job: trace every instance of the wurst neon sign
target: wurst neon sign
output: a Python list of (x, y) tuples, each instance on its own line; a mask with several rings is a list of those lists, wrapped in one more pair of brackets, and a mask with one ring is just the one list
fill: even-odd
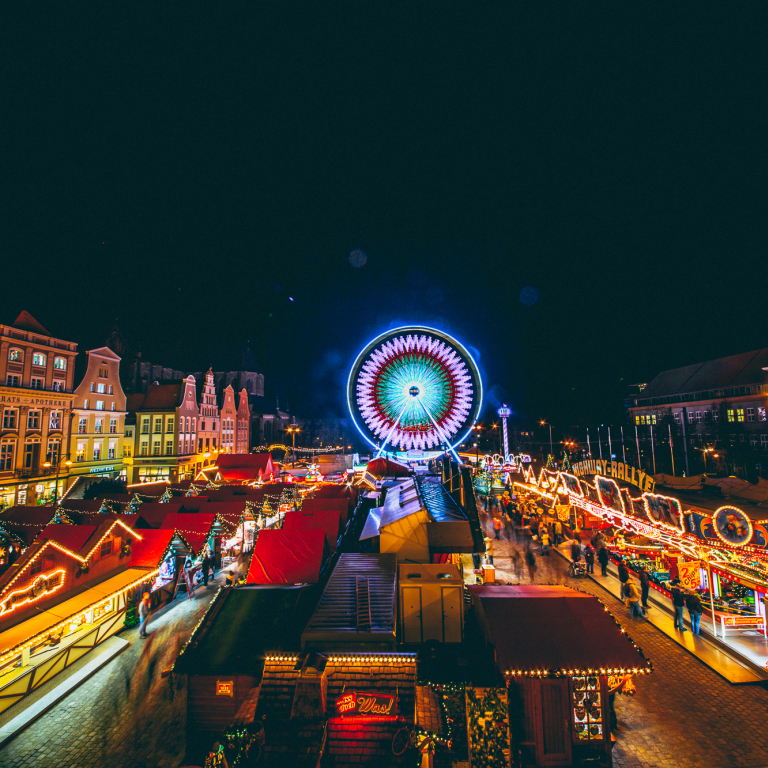
[(390, 717), (396, 713), (396, 698), (390, 695), (355, 692), (343, 694), (336, 702), (337, 712), (340, 716)]

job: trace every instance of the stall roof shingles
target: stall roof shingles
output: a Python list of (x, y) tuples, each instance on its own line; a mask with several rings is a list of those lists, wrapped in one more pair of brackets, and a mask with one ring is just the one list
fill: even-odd
[(131, 547), (131, 567), (153, 569), (159, 567), (161, 560), (171, 541), (177, 533), (172, 529), (148, 529), (141, 532), (141, 539), (135, 539)]
[(40, 533), (40, 540), (51, 540), (65, 547), (73, 553), (79, 554), (81, 550), (97, 530), (97, 526), (83, 525), (55, 524), (50, 524)]
[(467, 517), (461, 508), (442, 484), (419, 478), (418, 483), (419, 490), (430, 517), (436, 522), (459, 521), (466, 521)]
[(486, 625), (486, 630), (495, 648), (497, 664), (501, 672), (520, 670), (578, 670), (608, 668), (630, 669), (648, 667), (648, 662), (632, 644), (611, 615), (596, 597), (566, 587), (529, 585), (523, 587), (505, 586), (469, 586), (474, 600), (480, 602)]
[(341, 517), (338, 510), (315, 511), (294, 511), (286, 513), (283, 524), (283, 530), (300, 530), (317, 529), (324, 530), (331, 554), (335, 552), (339, 535), (341, 530)]
[(325, 530), (285, 530), (267, 529), (260, 532), (257, 538), (247, 578), (248, 584), (310, 584), (319, 582), (320, 572), (328, 553)]

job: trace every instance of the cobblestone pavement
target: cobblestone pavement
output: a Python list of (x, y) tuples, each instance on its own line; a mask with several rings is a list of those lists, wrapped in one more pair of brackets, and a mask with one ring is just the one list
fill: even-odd
[[(768, 766), (768, 690), (761, 685), (732, 685), (644, 620), (629, 618), (627, 607), (589, 578), (573, 579), (567, 575), (567, 561), (553, 551), (549, 556), (537, 557), (536, 583), (566, 584), (594, 594), (603, 601), (654, 665), (654, 673), (637, 679), (637, 694), (632, 698), (620, 695), (615, 698), (619, 727), (614, 754), (614, 764), (623, 768), (665, 768), (672, 766), (711, 768), (755, 768)], [(505, 539), (494, 542), (497, 581), (516, 583), (509, 552), (516, 546), (523, 552), (525, 544)], [(526, 572), (521, 583), (530, 583)]]
[(195, 599), (190, 601), (183, 594), (174, 603), (151, 616), (148, 625), (150, 639), (140, 640), (137, 627), (123, 631), (119, 636), (132, 644), (126, 650), (0, 751), (0, 767), (7, 768), (18, 766), (37, 766), (47, 768), (83, 768), (93, 766), (116, 768), (174, 768), (180, 765), (184, 756), (186, 728), (186, 688), (174, 686), (160, 676), (186, 641), (223, 581), (223, 575), (218, 573), (214, 586), (198, 588)]

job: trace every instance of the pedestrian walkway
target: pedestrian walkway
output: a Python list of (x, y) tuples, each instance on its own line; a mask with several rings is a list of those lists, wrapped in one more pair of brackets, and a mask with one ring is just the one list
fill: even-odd
[[(650, 623), (731, 683), (736, 684), (758, 683), (768, 679), (768, 675), (759, 672), (739, 661), (738, 657), (728, 653), (728, 649), (720, 644), (715, 644), (712, 638), (693, 634), (692, 630), (682, 633), (674, 627), (674, 615), (667, 599), (651, 590), (649, 594), (650, 609), (647, 613), (647, 619)], [(608, 576), (602, 576), (598, 564), (594, 573), (588, 576), (618, 599), (620, 599), (620, 584), (616, 567), (611, 563), (608, 567)], [(558, 549), (559, 554), (570, 563), (570, 544), (563, 544)], [(685, 619), (689, 629), (691, 623)], [(702, 619), (702, 632), (705, 623)], [(712, 626), (708, 621), (707, 628)]]
[[(768, 766), (768, 735), (763, 724), (768, 708), (768, 692), (763, 685), (732, 685), (651, 624), (642, 620), (630, 620), (627, 608), (615, 596), (591, 579), (574, 579), (567, 575), (568, 562), (554, 552), (547, 557), (537, 557), (536, 584), (564, 584), (593, 594), (603, 601), (654, 665), (654, 673), (637, 679), (637, 693), (634, 697), (616, 696), (616, 708), (619, 725), (613, 765), (629, 768), (751, 768)], [(505, 537), (495, 543), (498, 582), (518, 583), (512, 565), (511, 552), (516, 547), (523, 551), (529, 539)], [(467, 582), (474, 582), (471, 559), (467, 558), (465, 569)], [(529, 581), (527, 574), (520, 579), (523, 584)], [(486, 532), (489, 528), (486, 518), (483, 522)]]
[(182, 764), (186, 746), (186, 689), (178, 679), (161, 678), (161, 672), (172, 662), (207, 608), (225, 577), (220, 571), (211, 585), (197, 588), (195, 598), (190, 601), (184, 593), (172, 604), (151, 615), (148, 625), (150, 636), (146, 641), (138, 638), (138, 626), (122, 632), (119, 637), (131, 643), (128, 648), (0, 750), (0, 767), (29, 766), (95, 768), (148, 768), (174, 768)]

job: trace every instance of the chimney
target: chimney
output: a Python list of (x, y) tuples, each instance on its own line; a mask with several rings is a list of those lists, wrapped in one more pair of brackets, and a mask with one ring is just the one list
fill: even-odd
[(306, 652), (300, 655), (294, 668), (300, 671), (297, 679), (291, 713), (291, 718), (313, 719), (325, 717), (327, 702), (327, 676), (326, 671), (327, 657), (313, 652)]

